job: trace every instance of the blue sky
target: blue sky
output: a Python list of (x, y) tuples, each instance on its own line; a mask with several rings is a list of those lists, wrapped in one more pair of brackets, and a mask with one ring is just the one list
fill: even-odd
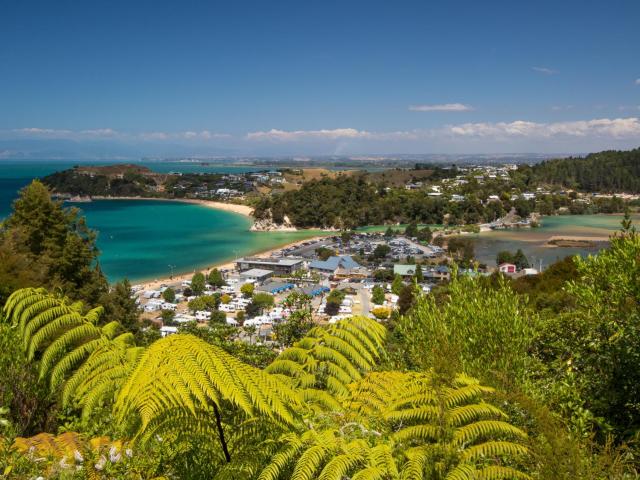
[(584, 152), (607, 148), (627, 148), (640, 145), (640, 40), (637, 30), (640, 11), (639, 1), (413, 1), (275, 1), (269, 2), (159, 1), (34, 1), (5, 2), (0, 17), (0, 156), (9, 157), (38, 152), (80, 152), (89, 156), (263, 154), (462, 153), (527, 152)]

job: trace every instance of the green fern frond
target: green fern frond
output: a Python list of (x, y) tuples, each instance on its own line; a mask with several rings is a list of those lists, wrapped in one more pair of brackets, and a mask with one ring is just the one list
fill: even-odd
[[(43, 358), (40, 369), (40, 377), (43, 378), (48, 374), (50, 378), (50, 388), (53, 390), (57, 389), (71, 370), (76, 368), (96, 349), (105, 341), (100, 338), (95, 338), (86, 342), (81, 344), (73, 350), (65, 354), (64, 346), (65, 334), (58, 339), (45, 351), (46, 359)], [(75, 332), (68, 332), (72, 337)]]
[(36, 332), (30, 340), (27, 354), (30, 359), (35, 355), (36, 351), (50, 342), (51, 340), (64, 333), (68, 333), (67, 340), (71, 342), (77, 341), (83, 338), (96, 338), (99, 334), (95, 326), (89, 323), (85, 323), (80, 313), (72, 315), (66, 315), (57, 318), (45, 325)]
[(526, 438), (526, 433), (518, 428), (505, 421), (493, 420), (483, 420), (474, 422), (470, 424), (459, 427), (455, 430), (452, 441), (456, 445), (470, 444), (481, 438), (486, 438), (494, 436), (508, 436), (513, 437)]
[(463, 425), (481, 418), (493, 417), (494, 418), (507, 418), (507, 415), (500, 409), (488, 403), (479, 403), (477, 404), (464, 405), (448, 410), (447, 413), (447, 423), (452, 426), (456, 426)]
[(401, 480), (423, 480), (425, 468), (428, 465), (431, 458), (431, 448), (427, 446), (409, 448), (405, 453), (407, 460), (402, 467), (400, 476)]
[(525, 446), (507, 441), (489, 441), (469, 447), (462, 452), (462, 457), (464, 461), (474, 461), (479, 459), (488, 457), (511, 456), (525, 455), (529, 453), (529, 449)]
[(418, 422), (428, 422), (435, 421), (441, 413), (439, 408), (435, 406), (425, 405), (425, 406), (391, 412), (384, 416), (386, 420), (395, 424), (413, 423)]
[(258, 480), (278, 480), (280, 476), (294, 460), (304, 448), (304, 442), (296, 433), (292, 433), (283, 436), (281, 440), (284, 446), (281, 450), (276, 453), (265, 468), (263, 469), (258, 477)]
[(299, 388), (298, 391), (303, 402), (311, 406), (316, 406), (325, 411), (332, 412), (339, 412), (343, 410), (341, 403), (335, 398), (335, 396), (328, 392), (323, 390), (308, 388)]
[(417, 441), (429, 443), (430, 442), (436, 442), (440, 437), (440, 429), (437, 425), (423, 424), (415, 425), (402, 428), (393, 434), (394, 441), (399, 442)]
[(22, 324), (21, 333), (23, 339), (25, 350), (29, 346), (32, 336), (41, 328), (45, 326), (55, 319), (60, 318), (68, 317), (72, 319), (79, 318), (80, 314), (75, 311), (71, 310), (66, 306), (58, 304), (39, 312), (32, 318), (28, 319), (28, 323)]
[(495, 465), (486, 467), (477, 471), (476, 478), (479, 480), (531, 480), (532, 477), (516, 469), (508, 467)]
[(307, 389), (311, 387), (328, 391), (339, 396), (348, 394), (347, 385), (362, 378), (362, 374), (367, 372), (373, 368), (383, 349), (386, 332), (384, 327), (373, 320), (363, 317), (353, 317), (327, 327), (315, 327), (293, 346), (285, 350), (266, 370), (269, 373), (290, 376), (295, 387)]
[(223, 399), (250, 416), (262, 415), (292, 425), (296, 416), (295, 410), (301, 407), (296, 394), (288, 387), (266, 373), (241, 362), (217, 346), (211, 345), (193, 336), (180, 334), (170, 336), (155, 342), (143, 353), (137, 365), (120, 391), (116, 404), (116, 409), (121, 420), (134, 413), (140, 416), (142, 432), (152, 420), (163, 415), (167, 408), (186, 408), (195, 415), (195, 411), (214, 404), (220, 407)]
[(328, 461), (318, 476), (318, 480), (340, 480), (351, 475), (348, 475), (355, 470), (366, 461), (370, 450), (369, 445), (363, 440), (355, 440), (344, 446), (342, 453), (334, 456)]
[(495, 392), (493, 388), (484, 386), (477, 384), (469, 384), (456, 389), (450, 388), (445, 389), (445, 400), (446, 406), (450, 408), (486, 394)]
[(448, 472), (444, 480), (477, 480), (477, 470), (474, 465), (470, 464), (460, 464)]
[(45, 289), (41, 288), (23, 288), (12, 293), (7, 300), (3, 308), (4, 316), (7, 319), (11, 319), (14, 325), (16, 325), (15, 321), (19, 318), (23, 310), (29, 305), (38, 300), (47, 293)]

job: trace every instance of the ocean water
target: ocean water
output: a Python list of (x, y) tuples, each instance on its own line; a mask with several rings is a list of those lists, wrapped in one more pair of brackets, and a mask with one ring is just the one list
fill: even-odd
[[(108, 200), (74, 204), (86, 217), (88, 225), (98, 232), (98, 246), (101, 252), (99, 259), (101, 267), (111, 282), (126, 278), (135, 281), (164, 277), (173, 273), (183, 273), (233, 259), (235, 257), (269, 249), (318, 234), (316, 231), (293, 232), (249, 232), (250, 219), (238, 214), (180, 202), (132, 200)], [(26, 185), (35, 177), (41, 177), (58, 170), (71, 167), (78, 162), (48, 161), (10, 162), (0, 160), (0, 219), (10, 213), (12, 200), (17, 196), (18, 190)], [(246, 166), (207, 166), (207, 171), (220, 173), (250, 171)], [(179, 171), (180, 162), (154, 163), (146, 164), (155, 170)]]
[[(52, 173), (70, 168), (76, 165), (109, 165), (115, 163), (114, 161), (91, 161), (84, 162), (80, 161), (56, 160), (0, 160), (0, 218), (6, 216), (10, 211), (12, 201), (17, 195), (18, 190), (26, 185), (34, 178), (41, 178)], [(139, 165), (143, 165), (155, 171), (164, 173), (175, 171), (186, 173), (242, 173), (264, 169), (268, 167), (257, 167), (242, 165), (201, 165), (197, 163), (153, 161), (134, 162)]]
[(166, 201), (124, 200), (109, 200), (77, 204), (86, 216), (88, 224), (99, 232), (97, 244), (101, 252), (99, 263), (110, 280), (117, 280), (126, 277), (134, 281), (169, 276), (172, 272), (179, 273), (190, 272), (252, 253), (269, 249), (318, 234), (312, 231), (296, 232), (250, 232), (251, 220), (241, 215), (193, 204)]

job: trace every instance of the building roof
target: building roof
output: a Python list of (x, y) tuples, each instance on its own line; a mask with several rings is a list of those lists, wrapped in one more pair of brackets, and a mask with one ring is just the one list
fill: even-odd
[(244, 257), (237, 260), (236, 263), (253, 263), (267, 265), (275, 265), (290, 266), (297, 265), (305, 260), (301, 258), (291, 257), (273, 258), (251, 257)]
[(415, 264), (413, 265), (394, 264), (394, 269), (393, 267), (394, 274), (398, 274), (402, 276), (415, 275), (417, 266)]
[(300, 288), (299, 290), (303, 293), (310, 296), (316, 296), (321, 294), (325, 292), (329, 292), (331, 288), (321, 285), (316, 284), (314, 285), (308, 285)]
[(317, 260), (312, 262), (309, 266), (310, 268), (335, 272), (338, 268), (342, 268), (348, 270), (354, 269), (360, 267), (360, 266), (351, 256), (347, 255), (343, 255), (341, 256), (334, 256), (330, 257), (325, 261)]
[(274, 294), (278, 293), (294, 288), (295, 284), (273, 281), (265, 283), (261, 286), (256, 288), (256, 290), (270, 293)]
[(254, 268), (240, 273), (240, 276), (245, 277), (253, 277), (260, 278), (273, 275), (273, 272), (270, 270)]
[(424, 269), (423, 267), (423, 272), (425, 276), (431, 276), (435, 274), (448, 274), (450, 273), (450, 269), (446, 266), (437, 266), (432, 268)]

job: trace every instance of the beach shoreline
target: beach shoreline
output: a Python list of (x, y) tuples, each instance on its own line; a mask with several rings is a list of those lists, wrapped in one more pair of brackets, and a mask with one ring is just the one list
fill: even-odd
[[(253, 208), (247, 205), (229, 203), (199, 199), (175, 199), (152, 197), (93, 196), (91, 200), (102, 201), (114, 201), (147, 200), (152, 201), (185, 203), (228, 212), (238, 214), (253, 220)], [(181, 283), (185, 280), (190, 280), (195, 272), (203, 272), (206, 276), (213, 268), (224, 269), (235, 269), (235, 260), (226, 260), (211, 264), (203, 261), (203, 266), (196, 266), (192, 270), (179, 272), (172, 276), (166, 276), (152, 279), (148, 278), (138, 279), (134, 283), (142, 286), (146, 290), (158, 289), (160, 285)], [(254, 252), (250, 252), (245, 256), (252, 256), (267, 257), (276, 251), (298, 245), (307, 241), (320, 239), (335, 232), (331, 230), (325, 230), (326, 235), (319, 235), (315, 229), (308, 237), (301, 238), (291, 242), (287, 241), (265, 250), (258, 250)], [(306, 229), (274, 229), (270, 230), (254, 229), (253, 225), (246, 231), (266, 234), (278, 231), (304, 232)]]
[[(196, 268), (192, 271), (178, 273), (172, 276), (167, 276), (150, 280), (141, 280), (134, 283), (137, 285), (141, 285), (143, 290), (157, 290), (163, 285), (172, 285), (181, 284), (183, 281), (190, 280), (196, 272), (202, 272), (206, 277), (209, 272), (215, 268), (219, 270), (231, 270), (235, 269), (235, 260), (227, 260), (206, 267)], [(250, 253), (244, 256), (258, 257), (267, 258), (274, 252), (284, 249), (297, 246), (305, 242), (314, 241), (324, 238), (331, 234), (327, 231), (327, 235), (319, 235), (315, 232), (312, 236), (299, 239), (293, 242), (285, 242), (278, 246), (272, 247), (268, 249)]]
[(138, 200), (161, 201), (193, 204), (224, 211), (235, 213), (252, 218), (253, 208), (247, 205), (241, 204), (236, 204), (223, 202), (199, 199), (181, 198), (176, 199), (172, 198), (146, 197), (95, 196), (91, 196), (92, 200), (96, 200), (100, 201), (107, 200), (121, 201)]

